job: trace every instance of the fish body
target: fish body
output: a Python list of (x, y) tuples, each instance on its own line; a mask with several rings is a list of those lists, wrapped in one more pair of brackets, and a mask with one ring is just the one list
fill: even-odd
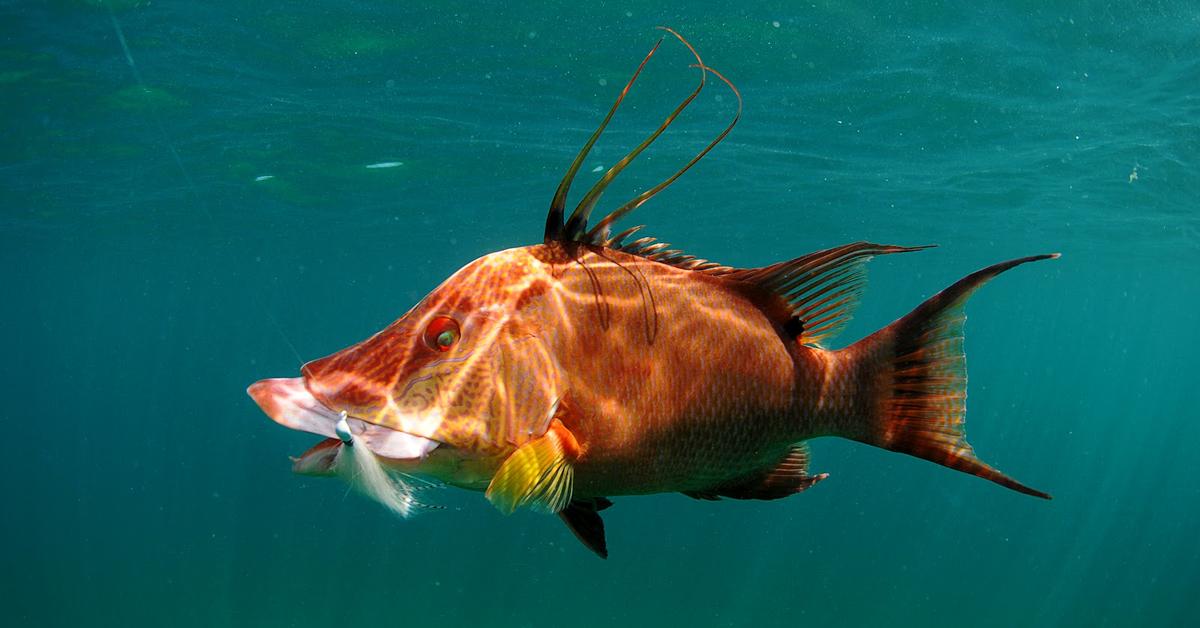
[[(454, 274), (406, 314), (367, 340), (303, 366), (300, 378), (261, 380), (248, 392), (269, 416), (285, 426), (327, 437), (295, 462), (297, 473), (343, 475), (402, 515), (418, 502), (405, 478), (418, 475), (481, 492), (504, 513), (523, 507), (558, 514), (581, 541), (603, 557), (608, 553), (600, 514), (613, 496), (677, 492), (699, 499), (779, 499), (807, 490), (827, 476), (809, 473), (808, 439), (836, 435), (930, 460), (1034, 496), (1047, 497), (980, 462), (963, 436), (966, 380), (962, 341), (963, 304), (978, 287), (1011, 267), (1057, 255), (1039, 255), (997, 264), (965, 277), (878, 332), (836, 351), (825, 347), (850, 318), (865, 284), (865, 265), (873, 257), (923, 249), (861, 242), (831, 248), (760, 268), (734, 268), (694, 258), (647, 237), (629, 240), (637, 228), (610, 236), (610, 225), (670, 183), (728, 133), (730, 127), (674, 176), (587, 228), (588, 216), (605, 185), (660, 133), (693, 95), (650, 138), (606, 174), (567, 217), (562, 207), (572, 178), (617, 105), (577, 157), (552, 201), (543, 243), (484, 255)], [(716, 74), (696, 57), (702, 74)]]

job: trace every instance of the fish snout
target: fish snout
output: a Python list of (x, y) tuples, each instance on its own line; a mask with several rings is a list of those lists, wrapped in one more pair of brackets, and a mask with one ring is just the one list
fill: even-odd
[(270, 418), (281, 425), (296, 430), (315, 434), (344, 443), (360, 441), (376, 454), (383, 457), (395, 459), (422, 459), (441, 444), (435, 440), (369, 423), (357, 418), (350, 417), (344, 412), (335, 412), (315, 397), (310, 391), (305, 378), (275, 378), (262, 380), (250, 386), (247, 392)]
[(282, 425), (292, 429), (330, 437), (336, 437), (333, 427), (338, 416), (322, 404), (308, 391), (303, 378), (272, 378), (258, 381), (248, 388), (247, 392), (269, 418)]
[(247, 393), (266, 415), (274, 420), (282, 413), (281, 400), (285, 398), (288, 380), (280, 378), (258, 380), (247, 388)]

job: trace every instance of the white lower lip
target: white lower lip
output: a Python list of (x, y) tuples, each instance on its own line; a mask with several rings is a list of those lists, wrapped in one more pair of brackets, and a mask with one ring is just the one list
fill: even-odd
[[(250, 387), (248, 392), (271, 419), (286, 427), (331, 438), (339, 438), (335, 427), (342, 415), (332, 411), (319, 402), (307, 389), (302, 378), (280, 378), (260, 381)], [(349, 416), (346, 420), (352, 434), (378, 456), (395, 459), (409, 459), (422, 458), (439, 445), (437, 441), (371, 424)]]

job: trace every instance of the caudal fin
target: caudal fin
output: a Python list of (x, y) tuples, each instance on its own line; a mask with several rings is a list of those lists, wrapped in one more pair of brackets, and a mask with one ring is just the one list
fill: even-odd
[(858, 440), (887, 449), (921, 458), (987, 479), (1018, 492), (1047, 499), (1049, 494), (1026, 486), (993, 468), (976, 457), (964, 434), (966, 387), (966, 367), (963, 343), (964, 304), (975, 290), (1000, 273), (1027, 262), (1059, 258), (1058, 253), (1020, 258), (996, 264), (969, 275), (924, 302), (909, 314), (846, 349), (858, 362), (863, 381), (873, 383), (879, 397), (874, 416), (868, 416), (864, 432), (853, 436)]

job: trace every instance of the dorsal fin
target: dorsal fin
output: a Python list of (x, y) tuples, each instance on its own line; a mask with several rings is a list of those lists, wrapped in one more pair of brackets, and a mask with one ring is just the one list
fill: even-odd
[(799, 332), (799, 341), (806, 344), (816, 344), (835, 337), (851, 319), (866, 281), (865, 263), (876, 255), (917, 251), (930, 246), (906, 247), (860, 242), (856, 242), (808, 254), (792, 260), (752, 269), (734, 269), (712, 273), (728, 278), (752, 284), (779, 296), (787, 302), (792, 318), (784, 327), (791, 333)]
[(626, 230), (614, 236), (593, 242), (594, 244), (687, 270), (696, 270), (719, 276), (736, 271), (737, 269), (686, 254), (679, 250), (669, 249), (670, 243), (660, 242), (649, 236), (639, 238), (629, 242), (623, 241), (642, 229), (643, 224)]
[[(667, 27), (657, 27), (678, 39), (694, 57), (695, 61), (691, 66), (699, 71), (699, 80), (696, 86), (652, 133), (611, 167), (584, 196), (571, 214), (565, 217), (565, 204), (569, 189), (582, 163), (602, 133), (645, 66), (658, 48), (658, 43), (654, 46), (633, 74), (601, 123), (577, 155), (557, 188), (547, 215), (544, 237), (546, 245), (558, 242), (600, 245), (607, 240), (611, 225), (669, 186), (706, 155), (727, 136), (740, 119), (742, 108), (742, 96), (730, 80), (704, 63), (696, 49), (679, 33)], [(635, 159), (666, 131), (675, 120), (696, 98), (704, 88), (709, 74), (715, 75), (731, 89), (737, 99), (737, 111), (732, 120), (721, 132), (690, 160), (669, 177), (609, 213), (589, 230), (587, 223), (601, 196), (612, 181)]]
[(722, 497), (745, 500), (769, 500), (780, 499), (804, 491), (828, 477), (827, 472), (812, 476), (808, 476), (809, 450), (807, 444), (802, 442), (792, 445), (785, 456), (777, 463), (743, 478), (721, 484), (711, 489), (700, 491), (685, 492), (684, 494), (696, 499), (709, 500), (718, 500)]
[(909, 252), (930, 248), (934, 245), (910, 247), (857, 242), (811, 253), (801, 257), (763, 267), (745, 269), (726, 266), (690, 255), (648, 236), (624, 242), (644, 227), (636, 226), (609, 238), (593, 243), (675, 267), (752, 284), (781, 298), (786, 302), (791, 318), (783, 324), (784, 329), (805, 344), (816, 344), (834, 338), (851, 319), (866, 282), (865, 264), (875, 255)]

